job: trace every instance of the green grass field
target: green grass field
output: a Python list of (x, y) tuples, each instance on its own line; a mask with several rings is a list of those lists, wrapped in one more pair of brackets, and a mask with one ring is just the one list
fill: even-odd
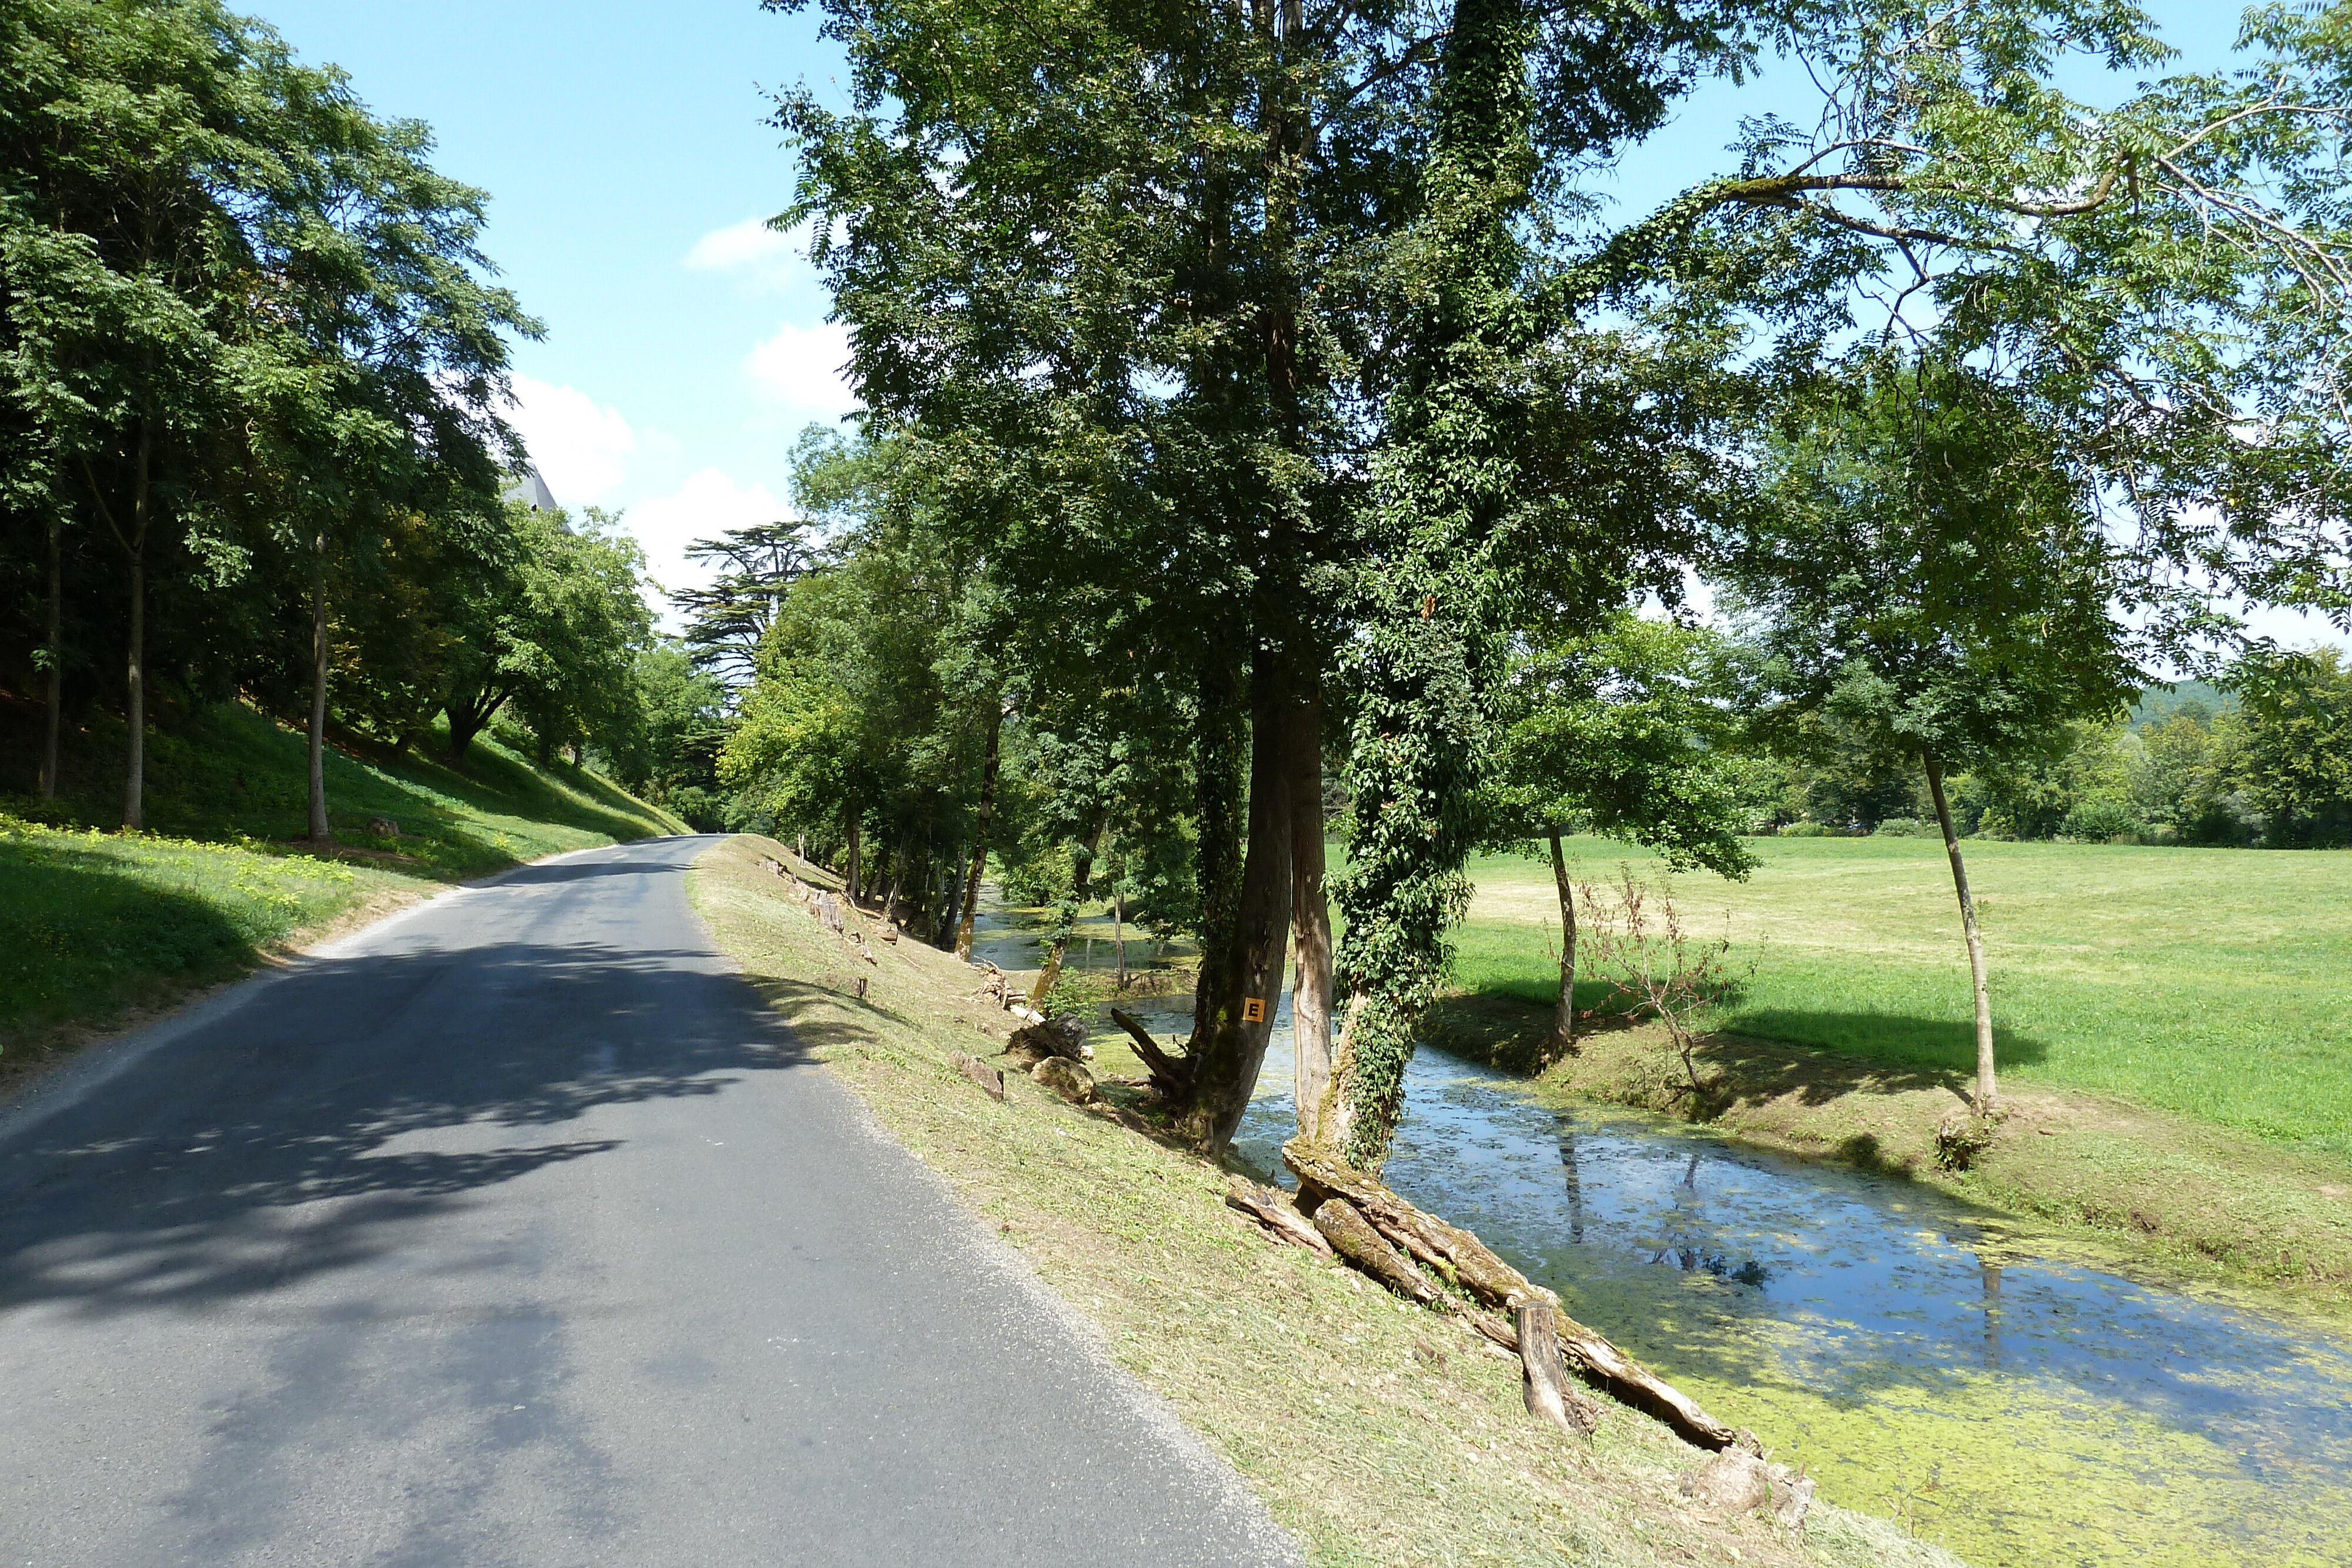
[[(2284, 1143), (2352, 1157), (2352, 852), (2242, 851), (1970, 841), (1967, 851), (1987, 936), (2000, 1064), (2011, 1080), (2106, 1093)], [(1700, 873), (1672, 879), (1676, 905), (1698, 936), (1728, 935), (1745, 991), (1716, 1021), (1725, 1030), (1814, 1044), (1876, 1061), (1966, 1072), (1974, 1060), (1969, 977), (1948, 865), (1938, 841), (1913, 839), (1768, 839), (1752, 841), (1764, 864), (1745, 885)], [(1558, 909), (1548, 862), (1497, 856), (1472, 867), (1478, 890), (1460, 941), (1455, 981), (1463, 990), (1549, 1004), (1557, 986)], [(1571, 842), (1572, 876), (1604, 883), (1627, 861), (1652, 880), (1662, 869), (1641, 851), (1587, 838)], [(1580, 985), (1580, 1006), (1601, 1005), (1606, 988)]]
[[(409, 754), (356, 757), (331, 749), (327, 761), (331, 817), (339, 841), (362, 852), (341, 861), (315, 856), (300, 842), (307, 821), (303, 740), (247, 708), (223, 706), (151, 737), (147, 836), (108, 832), (116, 811), (110, 765), (120, 755), (120, 733), (78, 737), (59, 800), (0, 794), (0, 1072), (40, 1055), (63, 1030), (110, 1027), (135, 1008), (157, 1006), (252, 967), (272, 947), (342, 918), (362, 904), (388, 908), (454, 880), (573, 849), (687, 829), (584, 768), (541, 768), (484, 737), (457, 767)], [(397, 841), (373, 839), (366, 821), (381, 814), (399, 824)]]

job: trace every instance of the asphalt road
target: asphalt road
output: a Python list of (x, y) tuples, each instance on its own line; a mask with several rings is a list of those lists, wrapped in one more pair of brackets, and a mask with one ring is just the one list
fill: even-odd
[(157, 1031), (97, 1051), (0, 1118), (0, 1566), (279, 1565), (857, 1564), (1180, 1565), (1293, 1561), (1295, 1552), (1224, 1469), (1103, 1358), (1067, 1312), (794, 1041), (712, 947), (685, 902), (682, 872), (709, 840), (668, 840), (567, 857), (438, 899), (339, 944), (297, 971), (244, 985)]

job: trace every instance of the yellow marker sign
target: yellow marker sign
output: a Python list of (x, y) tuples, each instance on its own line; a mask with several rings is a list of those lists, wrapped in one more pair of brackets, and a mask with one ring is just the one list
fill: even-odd
[(1244, 999), (1243, 1010), (1243, 1022), (1257, 1022), (1264, 1021), (1266, 1016), (1265, 1000), (1261, 998), (1253, 998)]

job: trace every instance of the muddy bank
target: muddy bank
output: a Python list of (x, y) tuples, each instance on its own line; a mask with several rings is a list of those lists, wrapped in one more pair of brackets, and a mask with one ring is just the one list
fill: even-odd
[(2006, 1092), (2006, 1113), (1981, 1148), (1939, 1147), (1937, 1134), (1965, 1113), (1967, 1083), (1956, 1074), (1870, 1063), (1814, 1048), (1733, 1037), (1711, 1037), (1696, 1054), (1696, 1091), (1656, 1028), (1608, 1028), (1585, 1036), (1578, 1054), (1547, 1067), (1536, 1059), (1549, 1019), (1537, 1010), (1501, 998), (1456, 998), (1440, 1006), (1430, 1030), (1433, 1042), (1478, 1063), (1528, 1077), (1528, 1091), (1555, 1104), (1596, 1102), (1677, 1115), (1762, 1145), (1906, 1178), (1961, 1198), (2061, 1227), (2091, 1250), (2181, 1277), (2256, 1284), (2326, 1312), (2352, 1311), (2352, 1168), (2098, 1097), (2025, 1086)]

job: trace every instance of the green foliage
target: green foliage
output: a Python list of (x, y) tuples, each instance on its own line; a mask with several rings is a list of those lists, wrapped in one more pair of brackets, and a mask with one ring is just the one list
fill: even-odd
[[(409, 744), (446, 710), (457, 752), (501, 714), (520, 716), (541, 759), (593, 743), (609, 755), (646, 727), (633, 667), (649, 635), (635, 549), (593, 513), (579, 528), (498, 499), (522, 448), (506, 423), (509, 339), (540, 330), (491, 276), (479, 245), (486, 195), (436, 172), (426, 127), (372, 115), (337, 69), (302, 65), (274, 31), (205, 0), (104, 5), (32, 0), (0, 22), (0, 564), (14, 612), (0, 623), (0, 683), (55, 706), (67, 728), (103, 706), (126, 716), (125, 821), (142, 819), (147, 720), (247, 695), (284, 716), (308, 714), (315, 675), (328, 684), (327, 726)], [(327, 622), (315, 659), (313, 616)]]
[(636, 717), (636, 658), (652, 636), (651, 615), (637, 590), (642, 553), (633, 539), (614, 530), (616, 519), (592, 508), (576, 529), (562, 512), (542, 512), (511, 500), (506, 511), (514, 543), (511, 555), (455, 609), (445, 680), (453, 752), (461, 756), (475, 736), (511, 705), (535, 735), (542, 761), (560, 747), (575, 747), (595, 736), (621, 732)]
[(2352, 841), (2352, 670), (2338, 649), (2291, 653), (2265, 644), (2252, 649), (2229, 674), (2246, 706), (2245, 737), (2236, 768), (2249, 803), (2264, 817), (2264, 841), (2278, 846), (2337, 847)]
[(626, 706), (630, 723), (600, 737), (599, 758), (618, 782), (646, 800), (669, 810), (702, 831), (717, 831), (723, 826), (723, 798), (717, 771), (718, 754), (726, 740), (725, 691), (715, 676), (698, 669), (680, 643), (665, 639), (639, 649), (634, 672), (635, 694)]
[(1808, 744), (1801, 720), (1822, 714), (1853, 727), (1865, 745), (1886, 758), (1930, 757), (1957, 768), (1986, 767), (2047, 748), (2067, 720), (2119, 712), (2137, 684), (2128, 632), (2108, 613), (2117, 578), (2111, 553), (2078, 483), (2015, 399), (1971, 372), (1900, 362), (1882, 368), (1822, 409), (1772, 455), (1767, 505), (1727, 562), (1756, 651), (1759, 722), (1766, 735), (1790, 747)]
[(1593, 832), (1654, 848), (1678, 871), (1704, 866), (1727, 877), (1742, 877), (1753, 862), (1738, 836), (1749, 825), (1739, 799), (1739, 780), (1727, 748), (1735, 737), (1719, 650), (1713, 635), (1626, 613), (1588, 636), (1530, 651), (1515, 660), (1501, 702), (1506, 728), (1488, 789), (1491, 833), (1497, 842), (1520, 843), (1549, 831)]

